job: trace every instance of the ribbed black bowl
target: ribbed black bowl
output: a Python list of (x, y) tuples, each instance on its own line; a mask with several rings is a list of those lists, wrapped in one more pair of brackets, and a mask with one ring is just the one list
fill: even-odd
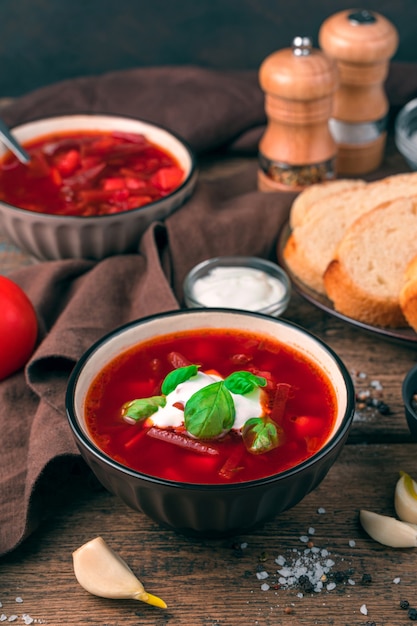
[[(297, 504), (322, 481), (340, 453), (348, 435), (355, 409), (355, 393), (350, 375), (338, 356), (324, 343), (303, 329), (289, 322), (255, 313), (226, 309), (212, 308), (169, 312), (142, 319), (117, 329), (92, 346), (82, 357), (75, 367), (68, 385), (66, 403), (68, 420), (81, 454), (100, 482), (133, 509), (142, 512), (160, 524), (186, 534), (213, 538), (238, 534), (252, 530)], [(274, 336), (307, 354), (319, 363), (330, 377), (336, 391), (339, 408), (336, 428), (324, 447), (310, 458), (292, 469), (261, 479), (248, 482), (226, 485), (189, 484), (152, 477), (132, 470), (111, 459), (96, 446), (89, 436), (83, 420), (83, 399), (91, 381), (105, 363), (111, 360), (121, 351), (150, 337), (172, 332), (206, 327), (244, 329)]]

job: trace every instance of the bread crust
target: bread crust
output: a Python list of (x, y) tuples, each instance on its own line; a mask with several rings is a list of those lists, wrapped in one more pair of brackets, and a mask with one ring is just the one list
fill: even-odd
[(417, 255), (412, 258), (407, 267), (404, 276), (404, 282), (400, 292), (399, 299), (402, 311), (409, 325), (417, 332)]
[[(347, 316), (362, 322), (376, 326), (391, 327), (405, 327), (409, 324), (400, 303), (400, 294), (403, 283), (405, 268), (417, 250), (417, 196), (410, 198), (402, 198), (385, 202), (361, 216), (348, 228), (338, 246), (334, 257), (327, 267), (323, 279), (328, 297), (332, 300), (335, 310)], [(417, 264), (413, 282), (417, 290)]]
[(394, 328), (407, 326), (408, 325), (397, 298), (386, 298), (370, 297), (368, 292), (362, 289), (354, 283), (339, 260), (334, 259), (327, 268), (324, 276), (324, 280), (328, 297), (331, 299), (335, 310), (353, 319), (373, 326), (390, 327)]
[(283, 251), (283, 257), (290, 271), (304, 284), (315, 291), (324, 295), (323, 282), (320, 275), (318, 275), (316, 269), (305, 256), (302, 246), (299, 245), (294, 235), (295, 234), (290, 234)]
[(289, 222), (291, 229), (293, 229), (302, 223), (315, 203), (346, 190), (349, 190), (360, 187), (364, 187), (367, 183), (361, 179), (350, 179), (342, 178), (315, 184), (305, 188), (294, 200), (291, 207)]

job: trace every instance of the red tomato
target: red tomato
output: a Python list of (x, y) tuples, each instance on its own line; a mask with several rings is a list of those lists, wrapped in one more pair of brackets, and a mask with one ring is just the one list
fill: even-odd
[(0, 380), (4, 379), (23, 367), (33, 352), (37, 338), (38, 326), (36, 313), (32, 304), (25, 292), (12, 280), (4, 276), (0, 276)]

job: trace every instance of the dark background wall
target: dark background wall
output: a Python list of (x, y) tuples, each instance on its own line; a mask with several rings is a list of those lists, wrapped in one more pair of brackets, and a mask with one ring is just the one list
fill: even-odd
[[(17, 96), (42, 86), (68, 78), (142, 66), (190, 64), (219, 69), (257, 69), (264, 58), (273, 51), (290, 45), (294, 35), (309, 35), (316, 46), (319, 28), (325, 18), (339, 10), (359, 7), (337, 0), (218, 0), (0, 0), (0, 97)], [(409, 62), (417, 61), (417, 0), (369, 0), (362, 8), (378, 11), (393, 22), (399, 31), (400, 45), (394, 59)]]

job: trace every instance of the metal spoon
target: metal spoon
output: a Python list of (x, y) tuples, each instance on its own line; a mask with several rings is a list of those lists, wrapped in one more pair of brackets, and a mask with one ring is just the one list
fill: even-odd
[(29, 154), (26, 151), (19, 143), (11, 133), (4, 121), (0, 119), (0, 139), (15, 155), (22, 163), (28, 163), (31, 158)]

